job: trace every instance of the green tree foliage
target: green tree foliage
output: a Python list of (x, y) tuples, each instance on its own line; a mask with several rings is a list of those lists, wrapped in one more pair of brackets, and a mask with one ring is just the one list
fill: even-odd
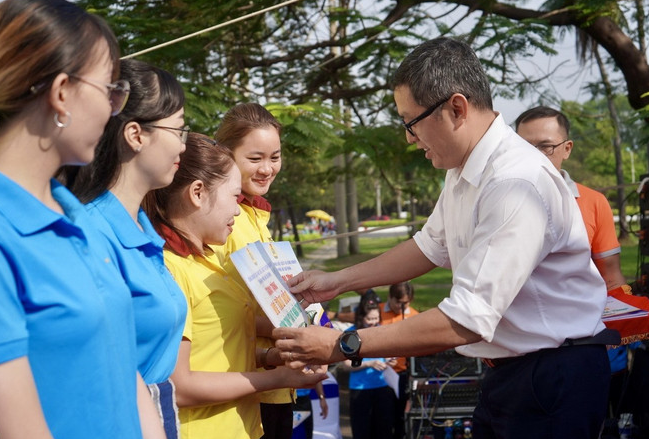
[(355, 165), (351, 171), (356, 176), (358, 184), (365, 188), (365, 195), (360, 203), (362, 207), (370, 208), (375, 206), (374, 193), (374, 186), (377, 181), (381, 182), (383, 198), (382, 204), (393, 204), (398, 190), (401, 190), (404, 199), (413, 199), (422, 200), (421, 211), (428, 215), (433, 206), (433, 202), (439, 194), (444, 176), (444, 172), (433, 168), (420, 150), (416, 150), (415, 145), (408, 145), (405, 141), (405, 136), (401, 130), (396, 130), (392, 124), (373, 127), (358, 127), (347, 133), (343, 147), (345, 152), (355, 152)]
[[(612, 146), (612, 141), (614, 134), (610, 119), (606, 117), (607, 105), (605, 98), (590, 100), (582, 104), (575, 102), (563, 102), (561, 109), (567, 116), (571, 123), (571, 130), (570, 137), (575, 143), (569, 160), (564, 162), (564, 167), (570, 174), (573, 179), (595, 189), (603, 190), (609, 199), (613, 200), (615, 196), (616, 179), (615, 174), (615, 161)], [(647, 172), (647, 153), (642, 142), (645, 125), (638, 117), (636, 112), (630, 108), (627, 100), (622, 96), (617, 96), (616, 103), (624, 129), (621, 133), (625, 182), (625, 192), (632, 197), (637, 185), (631, 181), (632, 151), (634, 171), (636, 179)]]
[(292, 208), (301, 213), (313, 206), (327, 208), (333, 204), (328, 189), (333, 179), (329, 167), (329, 162), (324, 158), (327, 151), (343, 143), (341, 135), (345, 127), (336, 121), (328, 109), (316, 104), (288, 105), (278, 104), (269, 104), (265, 107), (282, 123), (282, 171), (278, 174), (267, 197), (277, 211)]
[[(407, 0), (338, 0), (333, 7), (331, 0), (304, 0), (139, 56), (176, 74), (187, 91), (187, 117), (194, 130), (213, 134), (223, 113), (233, 104), (241, 101), (276, 102), (286, 106), (289, 115), (293, 104), (318, 105), (285, 125), (285, 167), (277, 186), (295, 206), (302, 206), (310, 196), (325, 204), (333, 172), (326, 158), (343, 147), (329, 137), (344, 136), (344, 147), (355, 154), (353, 170), (381, 179), (394, 187), (399, 186), (432, 204), (441, 178), (423, 159), (421, 152), (403, 146), (403, 133), (394, 110), (389, 78), (403, 57), (420, 41), (442, 35), (466, 38), (476, 50), (492, 81), (495, 94), (509, 98), (538, 95), (557, 104), (563, 99), (547, 92), (556, 72), (527, 73), (521, 64), (541, 54), (555, 54), (555, 45), (563, 41), (571, 30), (580, 29), (605, 51), (624, 77), (624, 91), (633, 109), (649, 107), (649, 68), (646, 57), (644, 5), (642, 1), (582, 0), (551, 0), (532, 10), (523, 2), (502, 2), (491, 0)], [(208, 0), (77, 0), (78, 4), (105, 17), (117, 33), (123, 52), (127, 56), (160, 44), (275, 5), (276, 1)], [(594, 152), (581, 163), (591, 172), (607, 169), (609, 162)], [(350, 133), (335, 124), (338, 103), (351, 110)], [(311, 116), (320, 111), (324, 120)]]

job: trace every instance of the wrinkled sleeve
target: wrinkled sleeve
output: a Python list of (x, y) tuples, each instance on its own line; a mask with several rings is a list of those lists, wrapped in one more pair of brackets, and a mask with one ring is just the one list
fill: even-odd
[(615, 222), (614, 224), (613, 214), (607, 199), (603, 195), (597, 198), (595, 217), (596, 224), (595, 231), (592, 242), (592, 255), (593, 259), (599, 259), (611, 256), (621, 252), (620, 245), (616, 235)]
[(164, 250), (164, 256), (165, 264), (174, 279), (182, 291), (187, 302), (187, 309), (185, 325), (183, 331), (182, 337), (191, 341), (193, 336), (192, 332), (193, 324), (192, 314), (193, 306), (192, 307), (193, 302), (191, 292), (191, 286), (188, 278), (188, 274), (174, 259), (179, 257), (166, 250)]
[(416, 233), (413, 238), (418, 247), (427, 258), (438, 267), (451, 268), (446, 244), (443, 215), (443, 202), (445, 193), (443, 190), (439, 199), (432, 213), (429, 217), (422, 230)]
[(26, 317), (23, 306), (19, 297), (19, 292), (18, 288), (19, 282), (9, 259), (4, 251), (0, 248), (0, 288), (2, 292), (0, 295), (0, 364), (23, 356), (28, 355), (28, 334), (26, 326)]

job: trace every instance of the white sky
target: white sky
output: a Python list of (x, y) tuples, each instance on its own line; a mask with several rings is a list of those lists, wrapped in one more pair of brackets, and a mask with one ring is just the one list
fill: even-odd
[(544, 80), (534, 92), (522, 100), (507, 100), (498, 97), (494, 99), (494, 108), (502, 113), (507, 123), (513, 123), (518, 115), (529, 108), (539, 104), (541, 98), (546, 105), (558, 107), (558, 100), (566, 100), (584, 102), (591, 98), (589, 91), (584, 87), (591, 82), (597, 82), (600, 77), (595, 64), (592, 62), (582, 67), (577, 60), (574, 42), (574, 33), (566, 33), (562, 42), (556, 45), (555, 50), (559, 53), (552, 57), (542, 54), (534, 57), (532, 61), (524, 61), (520, 64), (530, 75), (539, 76), (553, 72), (550, 79)]
[[(545, 105), (558, 107), (560, 100), (569, 100), (583, 102), (591, 98), (590, 94), (584, 87), (587, 83), (599, 81), (599, 73), (594, 63), (584, 66), (579, 65), (576, 55), (574, 31), (570, 29), (564, 29), (563, 37), (554, 47), (558, 54), (551, 57), (539, 51), (531, 58), (519, 61), (519, 65), (526, 75), (537, 78), (553, 73), (549, 78), (544, 80), (522, 100), (516, 99), (504, 99), (497, 96), (494, 100), (494, 109), (502, 113), (506, 122), (511, 124), (520, 113), (538, 104), (541, 99)], [(390, 7), (395, 3), (391, 0), (358, 0), (362, 5), (363, 15), (384, 18), (385, 12), (381, 10), (386, 6)], [(440, 16), (443, 11), (448, 11), (451, 6), (432, 3), (424, 7), (431, 17)], [(517, 0), (509, 2), (525, 8), (536, 9), (545, 1), (541, 0)], [(465, 14), (466, 8), (460, 7), (455, 13), (449, 15), (444, 18), (447, 25), (453, 24)], [(463, 21), (457, 29), (461, 32), (473, 25), (473, 21), (468, 19)], [(433, 29), (427, 28), (421, 31), (429, 31)], [(425, 23), (428, 27), (431, 22)], [(603, 58), (606, 53), (602, 52)]]

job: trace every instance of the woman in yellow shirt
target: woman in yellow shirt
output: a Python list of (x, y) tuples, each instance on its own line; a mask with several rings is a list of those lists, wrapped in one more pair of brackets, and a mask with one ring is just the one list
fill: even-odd
[(257, 439), (262, 435), (257, 392), (273, 389), (280, 385), (294, 387), (311, 386), (325, 378), (324, 374), (307, 374), (282, 367), (271, 370), (256, 371), (256, 365), (282, 364), (276, 349), (255, 350), (255, 322), (252, 297), (225, 272), (209, 246), (224, 243), (231, 232), (235, 217), (239, 214), (237, 199), (241, 191), (241, 174), (234, 162), (231, 152), (206, 136), (190, 133), (177, 172), (171, 185), (150, 193), (146, 201), (146, 210), (160, 234), (165, 238), (165, 263), (185, 294), (188, 302), (188, 313), (176, 367), (172, 377), (175, 384), (182, 439), (230, 438), (235, 439)]
[[(232, 151), (242, 177), (241, 183), (242, 197), (239, 198), (241, 215), (236, 218), (233, 233), (229, 236), (225, 245), (212, 248), (220, 259), (223, 267), (242, 288), (248, 290), (230, 259), (230, 254), (255, 241), (267, 242), (272, 240), (267, 226), (272, 208), (264, 197), (282, 166), (280, 138), (281, 126), (268, 110), (256, 103), (243, 103), (232, 107), (225, 115), (215, 135), (217, 142)], [(260, 397), (262, 421), (264, 429), (263, 439), (290, 439), (292, 435), (292, 407), (293, 395), (290, 387), (263, 393)], [(258, 319), (257, 332), (257, 346), (266, 349), (274, 346), (274, 342), (270, 337), (270, 331), (263, 310), (254, 302), (254, 311)]]

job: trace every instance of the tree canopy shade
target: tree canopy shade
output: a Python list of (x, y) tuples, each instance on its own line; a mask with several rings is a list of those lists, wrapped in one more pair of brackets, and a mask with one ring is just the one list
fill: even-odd
[[(331, 208), (330, 191), (314, 191), (312, 187), (326, 187), (337, 175), (326, 160), (339, 153), (351, 158), (343, 171), (371, 179), (379, 178), (414, 198), (425, 194), (431, 199), (439, 188), (440, 176), (415, 152), (416, 161), (410, 155), (392, 98), (390, 77), (405, 55), (421, 41), (440, 36), (462, 37), (473, 45), (491, 80), (494, 94), (511, 99), (534, 95), (548, 103), (547, 85), (561, 70), (531, 74), (520, 67), (522, 62), (542, 55), (555, 56), (555, 47), (572, 31), (580, 30), (590, 37), (624, 80), (622, 92), (634, 110), (649, 110), (649, 67), (647, 59), (645, 0), (554, 0), (542, 1), (446, 0), (304, 0), (148, 53), (138, 57), (173, 72), (183, 84), (188, 95), (186, 111), (192, 129), (209, 134), (217, 129), (221, 115), (233, 104), (246, 100), (272, 104), (284, 120), (285, 168), (278, 179), (274, 203), (290, 201), (293, 207), (303, 206), (307, 199), (318, 198), (317, 207)], [(78, 4), (106, 18), (118, 35), (123, 54), (128, 55), (277, 4), (276, 0), (77, 0)], [(549, 101), (556, 107), (571, 96), (555, 96)], [(593, 165), (606, 163), (595, 155), (587, 159)], [(649, 112), (640, 115), (649, 122)], [(350, 112), (338, 110), (340, 105)]]
[[(147, 54), (141, 57), (175, 73), (189, 85), (190, 106), (199, 111), (194, 117), (210, 131), (215, 127), (211, 119), (241, 98), (296, 103), (342, 99), (355, 110), (356, 122), (368, 122), (385, 115), (381, 110), (392, 103), (386, 98), (391, 73), (406, 53), (420, 41), (441, 35), (462, 36), (470, 40), (491, 76), (496, 93), (511, 97), (529, 92), (529, 87), (552, 77), (530, 77), (519, 70), (518, 61), (543, 53), (553, 55), (556, 42), (569, 29), (581, 29), (608, 53), (625, 79), (627, 97), (633, 109), (640, 109), (649, 105), (649, 67), (646, 57), (644, 1), (576, 0), (549, 0), (536, 9), (517, 6), (525, 2), (501, 2), (489, 0), (426, 1), (422, 0), (337, 0), (332, 7), (332, 0), (304, 0), (297, 3)], [(176, 0), (79, 0), (78, 3), (107, 18), (120, 38), (123, 53), (130, 54), (275, 4), (270, 0), (246, 1)], [(341, 56), (332, 55), (332, 48), (342, 48)]]

